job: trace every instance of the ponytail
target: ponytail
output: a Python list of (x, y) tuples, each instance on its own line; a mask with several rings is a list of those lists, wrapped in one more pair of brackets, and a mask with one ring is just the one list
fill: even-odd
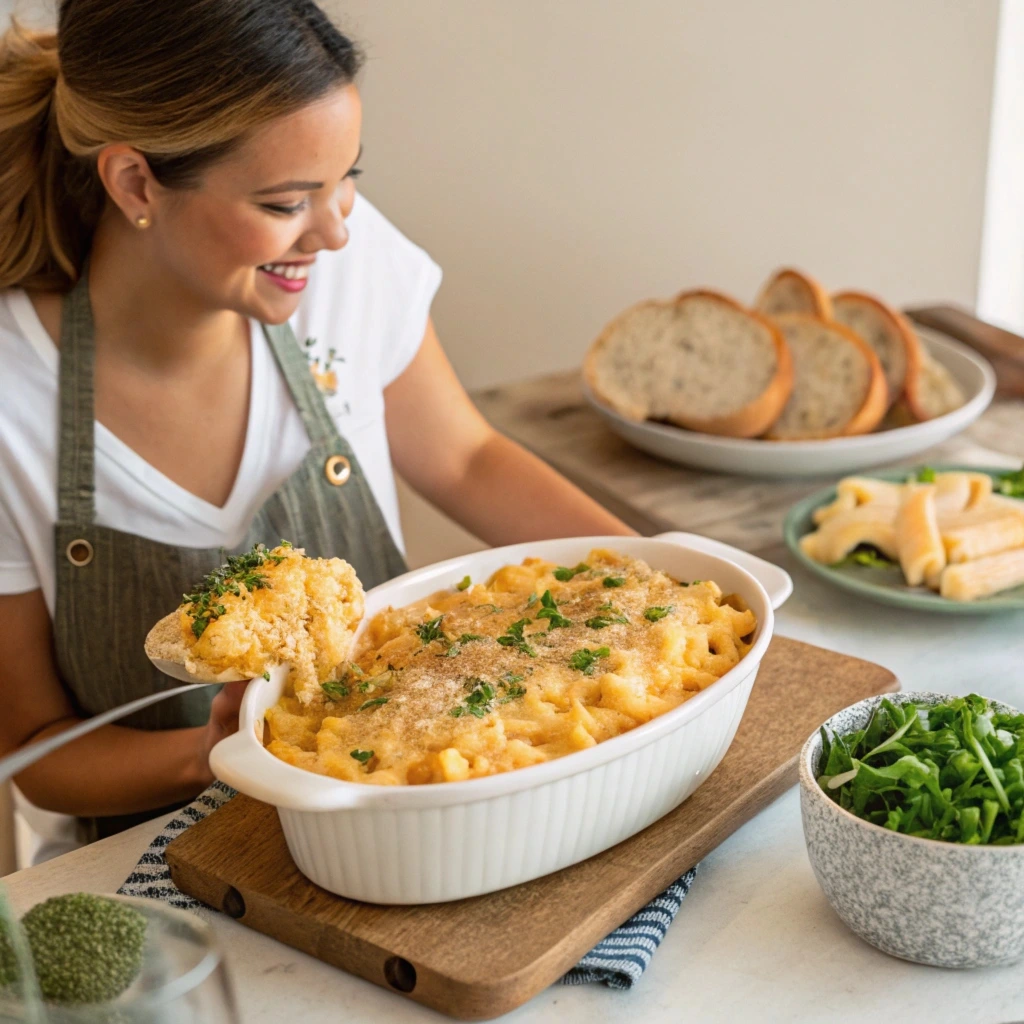
[[(59, 72), (56, 32), (33, 32), (15, 22), (0, 39), (0, 151), (5, 155), (0, 168), (0, 288), (19, 286), (65, 289), (74, 282), (90, 232), (83, 220), (96, 210), (95, 182), (90, 182), (90, 173), (70, 173), (73, 160), (62, 143), (52, 108)], [(90, 183), (95, 195), (90, 203)]]

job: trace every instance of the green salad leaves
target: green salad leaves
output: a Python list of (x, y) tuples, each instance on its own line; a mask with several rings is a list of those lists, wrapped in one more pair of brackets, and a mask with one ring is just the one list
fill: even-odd
[(826, 794), (851, 813), (883, 827), (917, 837), (971, 844), (1007, 845), (1024, 842), (1024, 714), (997, 713), (987, 699), (974, 694), (939, 705), (896, 704), (883, 698), (865, 728), (842, 736), (822, 733), (822, 751), (817, 780)]

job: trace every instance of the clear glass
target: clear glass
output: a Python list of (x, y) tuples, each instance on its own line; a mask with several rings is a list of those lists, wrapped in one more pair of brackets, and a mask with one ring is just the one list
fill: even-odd
[[(157, 900), (119, 896), (110, 896), (137, 909), (147, 918), (146, 943), (142, 970), (130, 987), (116, 999), (108, 1003), (74, 1006), (41, 1003), (28, 986), (0, 991), (0, 1024), (241, 1024), (222, 953), (208, 924), (195, 914), (175, 909)], [(0, 916), (6, 925), (11, 919), (0, 886)]]

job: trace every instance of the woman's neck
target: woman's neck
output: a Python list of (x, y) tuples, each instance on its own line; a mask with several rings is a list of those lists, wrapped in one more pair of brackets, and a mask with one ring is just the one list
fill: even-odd
[(89, 262), (89, 288), (97, 337), (107, 352), (148, 372), (170, 372), (203, 362), (218, 363), (249, 329), (244, 317), (235, 311), (211, 309), (156, 262), (142, 230), (131, 227), (117, 211), (104, 213), (94, 235)]

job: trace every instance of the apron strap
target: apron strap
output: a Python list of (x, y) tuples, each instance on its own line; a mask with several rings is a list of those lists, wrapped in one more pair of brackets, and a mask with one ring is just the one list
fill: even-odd
[(95, 517), (94, 447), (94, 364), (93, 319), (89, 298), (87, 266), (84, 266), (77, 283), (63, 298), (59, 360), (59, 412), (60, 422), (58, 464), (58, 518), (60, 522), (84, 525), (93, 524)]
[(324, 402), (323, 396), (316, 384), (305, 355), (299, 344), (288, 321), (278, 325), (261, 325), (294, 401), (313, 447), (329, 444), (351, 459), (352, 455), (351, 449), (339, 432)]

